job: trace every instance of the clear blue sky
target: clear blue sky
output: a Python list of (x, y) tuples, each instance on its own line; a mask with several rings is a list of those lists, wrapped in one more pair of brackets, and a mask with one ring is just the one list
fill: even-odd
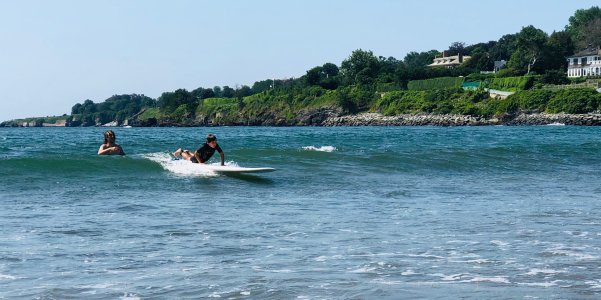
[(25, 0), (0, 0), (0, 121), (17, 118), (69, 114), (72, 106), (89, 98), (98, 104), (113, 95), (137, 93), (156, 98), (163, 92), (184, 88), (190, 90), (200, 87), (251, 85), (256, 81), (274, 78), (278, 79), (302, 76), (310, 68), (330, 62), (338, 65), (356, 49), (372, 50), (375, 55), (402, 59), (411, 51), (445, 50), (452, 42), (460, 41), (470, 44), (499, 39), (502, 35), (519, 32), (523, 26), (532, 25), (549, 33), (562, 30), (575, 10), (600, 5), (599, 1), (531, 0), (444, 1), (346, 0), (225, 0), (215, 1), (187, 0), (160, 1), (148, 0), (99, 0), (95, 1), (65, 0), (41, 1)]

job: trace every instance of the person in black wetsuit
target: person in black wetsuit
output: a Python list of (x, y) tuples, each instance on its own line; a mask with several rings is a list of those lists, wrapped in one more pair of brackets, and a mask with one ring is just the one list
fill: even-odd
[(188, 150), (182, 150), (182, 148), (177, 149), (173, 154), (176, 158), (183, 158), (190, 161), (194, 163), (204, 163), (210, 159), (216, 151), (220, 154), (221, 160), (221, 165), (224, 166), (224, 154), (221, 148), (217, 143), (217, 138), (214, 134), (209, 134), (206, 139), (206, 143), (200, 146), (193, 154)]

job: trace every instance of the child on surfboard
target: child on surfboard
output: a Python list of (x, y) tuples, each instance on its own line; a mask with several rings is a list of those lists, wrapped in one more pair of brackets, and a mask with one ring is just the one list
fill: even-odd
[(220, 154), (221, 161), (221, 165), (224, 166), (224, 154), (221, 148), (217, 143), (217, 137), (213, 134), (208, 134), (205, 143), (200, 146), (193, 154), (188, 150), (182, 150), (182, 148), (178, 148), (173, 154), (175, 158), (182, 158), (190, 161), (193, 163), (204, 163), (210, 159), (216, 151)]
[(125, 154), (121, 146), (115, 143), (116, 138), (115, 133), (111, 130), (107, 130), (104, 134), (104, 142), (100, 147), (98, 151), (98, 155), (125, 155)]

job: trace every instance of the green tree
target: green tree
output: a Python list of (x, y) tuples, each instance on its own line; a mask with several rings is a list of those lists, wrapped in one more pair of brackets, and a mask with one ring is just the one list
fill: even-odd
[(235, 90), (232, 88), (228, 86), (224, 86), (223, 89), (222, 97), (229, 98), (230, 98), (234, 97), (235, 93)]
[(513, 52), (510, 59), (507, 64), (508, 68), (510, 68), (521, 74), (527, 74), (532, 71), (543, 72), (545, 70), (539, 67), (544, 64), (539, 61), (545, 58), (546, 46), (548, 38), (547, 34), (545, 32), (531, 25), (523, 28), (516, 36), (516, 46), (517, 50)]
[(96, 106), (92, 100), (86, 99), (88, 100), (85, 100), (82, 106), (82, 113), (87, 114), (91, 114), (96, 112)]
[(240, 98), (241, 98), (252, 95), (252, 89), (249, 87), (245, 85), (242, 86), (236, 90), (235, 95), (235, 97)]
[(159, 107), (163, 110), (168, 113), (172, 112), (180, 106), (189, 104), (193, 106), (196, 106), (192, 104), (197, 100), (191, 93), (184, 89), (179, 89), (174, 92), (166, 92), (161, 95), (158, 99), (157, 103)]
[(325, 63), (322, 67), (322, 71), (328, 78), (331, 77), (337, 76), (339, 74), (339, 70), (338, 66), (332, 63)]
[(258, 81), (254, 83), (251, 89), (253, 94), (261, 93), (262, 92), (268, 90), (272, 88), (275, 80), (269, 79), (268, 80)]
[(601, 46), (601, 17), (597, 17), (597, 18), (590, 22), (585, 26), (584, 26), (582, 31), (584, 37), (580, 42), (579, 40), (579, 45), (581, 48), (585, 48), (589, 46), (593, 47), (597, 47)]
[(512, 54), (517, 48), (517, 34), (508, 34), (501, 37), (498, 41), (489, 51), (491, 58), (496, 61), (503, 60), (509, 60)]
[(377, 80), (380, 83), (390, 83), (397, 82), (396, 71), (398, 65), (403, 63), (392, 57), (388, 57), (388, 58), (380, 56), (379, 59), (379, 72)]
[(466, 68), (474, 69), (478, 71), (491, 71), (494, 67), (494, 60), (489, 52), (493, 46), (496, 42), (492, 41), (487, 44), (485, 43), (480, 43), (476, 45), (471, 46), (466, 49), (471, 57), (471, 59), (467, 61), (463, 64), (463, 67)]
[(360, 49), (353, 51), (350, 57), (342, 62), (341, 67), (341, 72), (349, 84), (368, 84), (373, 83), (374, 79), (378, 73), (379, 69), (379, 63), (378, 58), (373, 55), (372, 51), (366, 51)]
[(305, 79), (308, 86), (317, 85), (319, 84), (321, 80), (321, 75), (322, 69), (323, 68), (318, 66), (311, 69), (306, 72)]
[(550, 36), (547, 42), (546, 64), (545, 69), (548, 70), (566, 70), (566, 57), (571, 55), (574, 53), (575, 47), (571, 36), (568, 32), (564, 31), (558, 32), (553, 32)]
[(456, 55), (460, 55), (458, 54), (464, 55), (465, 53), (465, 49), (466, 45), (465, 42), (453, 42), (449, 47), (448, 51), (450, 52), (447, 54), (451, 56)]
[(587, 34), (590, 30), (595, 28), (589, 27), (594, 25), (601, 16), (601, 10), (598, 6), (594, 6), (588, 9), (580, 9), (575, 11), (574, 15), (569, 18), (569, 22), (565, 28), (568, 33), (570, 33), (576, 45), (577, 49), (585, 49), (588, 45)]
[(217, 86), (214, 86), (213, 91), (213, 92), (216, 98), (217, 97), (222, 97), (222, 92), (223, 94), (221, 87)]
[(203, 99), (215, 97), (214, 89), (206, 88), (207, 89), (200, 87), (191, 92), (192, 97), (196, 99), (202, 100)]
[(83, 110), (82, 108), (82, 104), (78, 103), (74, 105), (71, 110), (71, 114), (81, 114)]
[(304, 76), (304, 80), (307, 86), (313, 86), (318, 85), (326, 89), (332, 90), (338, 88), (338, 79), (339, 69), (335, 64), (327, 63), (322, 66), (318, 66), (311, 69), (307, 71), (306, 75)]
[(428, 65), (432, 63), (435, 57), (440, 54), (437, 50), (432, 50), (425, 52), (409, 52), (403, 60), (406, 65), (409, 69), (417, 69), (424, 68)]

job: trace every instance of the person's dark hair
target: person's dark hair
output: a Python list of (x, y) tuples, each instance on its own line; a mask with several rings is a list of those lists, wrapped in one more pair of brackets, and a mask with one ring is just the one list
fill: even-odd
[(217, 137), (213, 134), (208, 134), (206, 139), (207, 141), (207, 143), (209, 143), (213, 141), (216, 141)]
[(107, 130), (104, 134), (104, 144), (107, 144), (108, 142), (109, 137), (113, 136), (112, 137), (116, 140), (116, 136), (114, 132), (111, 130)]

